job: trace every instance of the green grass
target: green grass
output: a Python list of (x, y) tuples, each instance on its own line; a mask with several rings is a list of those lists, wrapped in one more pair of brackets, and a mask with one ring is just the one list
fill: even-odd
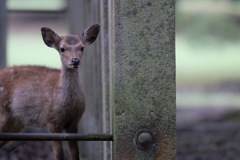
[(212, 45), (205, 45), (195, 44), (190, 42), (185, 38), (177, 35), (176, 40), (176, 73), (177, 87), (186, 86), (205, 86), (211, 84), (215, 84), (223, 82), (231, 81), (240, 80), (240, 42), (230, 43), (225, 43), (217, 45), (216, 44)]
[(38, 1), (30, 0), (6, 0), (7, 4), (6, 4), (8, 9), (21, 10), (57, 10), (64, 9), (66, 6), (66, 0), (36, 0)]
[(40, 33), (40, 31), (38, 35), (35, 35), (34, 32), (26, 33), (27, 32), (15, 34), (17, 33), (15, 32), (10, 32), (8, 37), (7, 40), (7, 64), (8, 66), (19, 65), (41, 65), (48, 66), (56, 68), (56, 67), (59, 68), (60, 66), (60, 60), (58, 52), (54, 49), (50, 48), (44, 44)]
[[(240, 93), (235, 92), (235, 93), (228, 89), (228, 91), (220, 90), (218, 87), (222, 84), (229, 89), (228, 84), (233, 87), (239, 84), (240, 80), (240, 47), (239, 20), (240, 12), (239, 13), (240, 3), (234, 3), (230, 1), (220, 0), (219, 1), (213, 0), (205, 0), (201, 1), (193, 0), (182, 0), (176, 3), (176, 30), (177, 34), (176, 39), (176, 74), (177, 96), (177, 107), (240, 107)], [(209, 88), (215, 88), (211, 92)]]
[(226, 92), (215, 90), (217, 91), (209, 92), (203, 90), (208, 88), (216, 86), (222, 83), (240, 82), (240, 42), (228, 43), (219, 44), (219, 45), (209, 43), (208, 45), (203, 45), (191, 43), (188, 39), (177, 35), (176, 40), (176, 80), (177, 88), (187, 88), (188, 90), (181, 92), (177, 92), (177, 107), (240, 107), (240, 93), (231, 93), (231, 91)]
[(194, 90), (196, 91), (190, 91), (183, 93), (181, 93), (177, 94), (176, 99), (177, 103), (177, 107), (185, 107), (198, 108), (202, 107), (221, 108), (225, 107), (226, 108), (239, 108), (240, 106), (240, 94), (229, 93), (219, 92), (202, 92), (198, 91)]

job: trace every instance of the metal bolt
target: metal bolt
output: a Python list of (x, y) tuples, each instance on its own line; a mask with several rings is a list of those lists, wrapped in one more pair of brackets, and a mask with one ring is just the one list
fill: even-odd
[(140, 149), (145, 150), (149, 149), (153, 144), (153, 137), (150, 131), (148, 130), (140, 130), (136, 135), (135, 139), (137, 147)]

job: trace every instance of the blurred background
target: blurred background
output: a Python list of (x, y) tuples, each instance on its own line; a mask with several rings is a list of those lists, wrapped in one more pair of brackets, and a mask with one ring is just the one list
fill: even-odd
[(176, 63), (177, 119), (177, 160), (230, 160), (239, 159), (240, 155), (240, 62), (240, 0), (176, 0)]
[[(240, 155), (240, 56), (240, 0), (176, 0), (176, 69), (177, 113), (177, 160), (230, 160), (239, 159)], [(87, 100), (87, 109), (79, 127), (79, 133), (107, 133), (111, 131), (111, 119), (110, 94), (111, 66), (109, 62), (109, 48), (108, 9), (107, 0), (50, 0), (6, 0), (5, 4), (1, 0), (1, 16), (4, 8), (6, 26), (5, 31), (1, 30), (6, 35), (6, 59), (4, 63), (8, 66), (30, 64), (36, 64), (59, 68), (60, 64), (58, 53), (44, 44), (39, 29), (44, 26), (51, 28), (60, 35), (81, 33), (89, 26), (95, 23), (101, 23), (101, 33), (94, 45), (87, 47), (83, 67), (84, 82), (86, 87), (85, 92)], [(53, 159), (52, 148), (50, 142), (19, 142), (5, 147), (0, 153), (0, 160), (8, 159), (13, 160), (23, 159), (28, 160)], [(81, 142), (81, 153), (83, 158), (89, 160), (104, 159), (99, 157), (110, 157), (111, 152), (110, 145), (99, 142)], [(27, 129), (26, 132), (45, 132), (42, 130), (36, 130)], [(4, 28), (2, 22), (0, 28)]]
[[(109, 96), (111, 91), (110, 74), (111, 70), (109, 58), (108, 38), (110, 35), (108, 29), (108, 0), (50, 0), (0, 0), (0, 47), (0, 62), (0, 68), (17, 65), (42, 65), (60, 69), (60, 59), (57, 51), (46, 46), (43, 41), (40, 31), (41, 27), (49, 27), (61, 36), (68, 34), (81, 34), (87, 28), (94, 24), (101, 24), (101, 32), (95, 42), (90, 46), (86, 47), (84, 56), (81, 65), (82, 77), (86, 102), (86, 110), (79, 125), (79, 133), (111, 133), (111, 113), (110, 100)], [(0, 150), (0, 160), (54, 160), (51, 142), (12, 142)], [(110, 159), (111, 155), (111, 142), (80, 142), (80, 147), (81, 157), (85, 160)], [(32, 129), (28, 128), (23, 132), (46, 132), (46, 130), (38, 129)], [(70, 159), (65, 142), (65, 158)]]
[[(7, 18), (7, 43), (7, 66), (19, 65), (28, 64), (36, 64), (49, 66), (53, 67), (60, 68), (60, 64), (59, 57), (58, 53), (54, 50), (44, 46), (40, 31), (41, 27), (47, 27), (51, 28), (60, 35), (65, 35), (70, 32), (70, 22), (66, 13), (67, 5), (67, 0), (53, 0), (48, 2), (47, 0), (40, 1), (38, 0), (6, 0), (6, 6), (8, 11)], [(43, 53), (48, 53), (46, 55)]]

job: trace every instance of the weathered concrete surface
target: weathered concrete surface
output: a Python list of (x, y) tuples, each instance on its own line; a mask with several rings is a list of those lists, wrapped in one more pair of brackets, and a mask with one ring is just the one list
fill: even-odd
[[(174, 0), (114, 0), (114, 24), (115, 30), (114, 58), (115, 62), (114, 79), (114, 98), (113, 102), (114, 110), (114, 160), (168, 160), (175, 159), (175, 69), (174, 16)], [(146, 150), (137, 149), (134, 138), (139, 129), (147, 129), (152, 132), (154, 143), (152, 147)]]

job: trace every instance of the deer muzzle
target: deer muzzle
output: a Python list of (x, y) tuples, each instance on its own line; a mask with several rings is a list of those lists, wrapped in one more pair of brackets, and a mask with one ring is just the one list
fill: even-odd
[(77, 58), (73, 58), (72, 61), (73, 68), (78, 68), (79, 64), (80, 64), (80, 60)]

